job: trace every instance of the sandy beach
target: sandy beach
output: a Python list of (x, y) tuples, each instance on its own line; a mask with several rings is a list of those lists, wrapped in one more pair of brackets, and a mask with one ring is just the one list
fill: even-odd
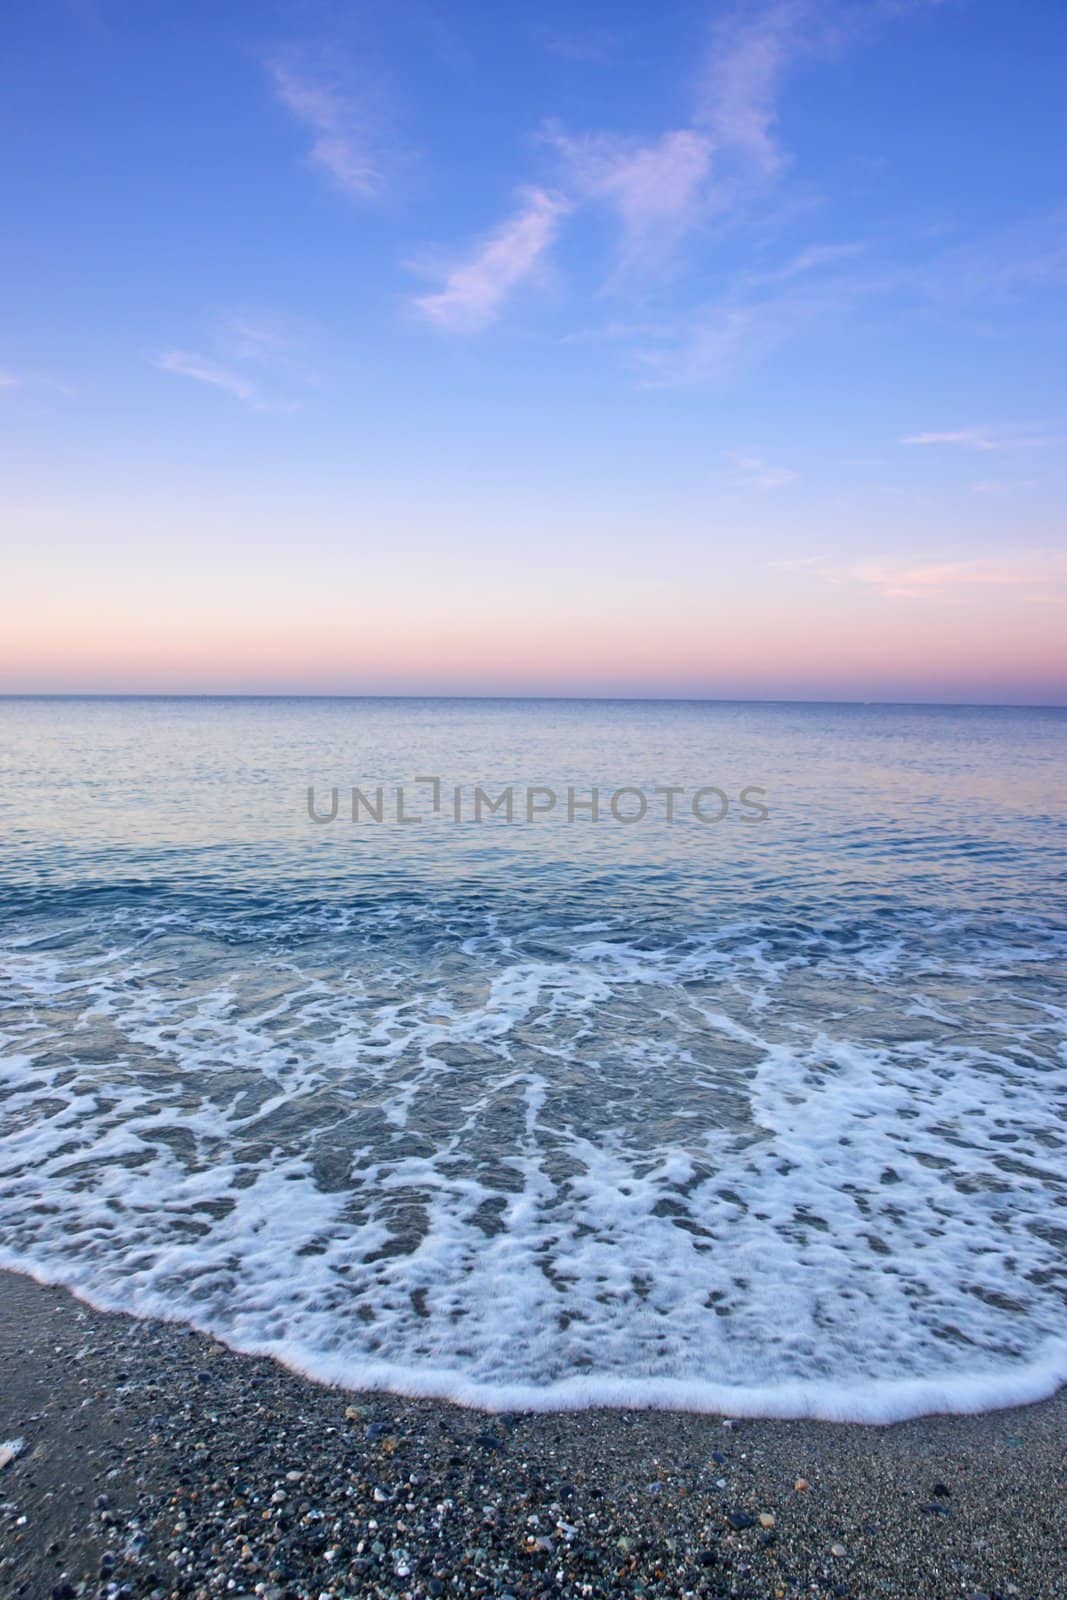
[(321, 1387), (266, 1361), (240, 1355), (186, 1328), (101, 1313), (19, 1276), (0, 1274), (0, 1439), (23, 1442), (0, 1476), (0, 1592), (22, 1600), (230, 1595), (315, 1600), (323, 1596), (733, 1596), (764, 1600), (811, 1595), (892, 1600), (982, 1596), (1053, 1600), (1067, 1593), (1064, 1447), (1067, 1394), (1028, 1408), (875, 1427), (629, 1411), (488, 1415), (436, 1402)]

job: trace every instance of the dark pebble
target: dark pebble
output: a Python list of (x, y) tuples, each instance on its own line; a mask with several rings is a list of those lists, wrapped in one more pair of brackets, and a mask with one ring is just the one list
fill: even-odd
[(755, 1520), (752, 1516), (742, 1513), (732, 1512), (727, 1514), (726, 1520), (734, 1530), (739, 1531), (753, 1527), (755, 1524)]

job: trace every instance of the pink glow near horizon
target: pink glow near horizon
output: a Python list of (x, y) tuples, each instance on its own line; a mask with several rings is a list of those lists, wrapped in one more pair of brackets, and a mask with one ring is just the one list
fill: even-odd
[(381, 608), (320, 618), (306, 608), (270, 615), (166, 610), (131, 617), (125, 609), (88, 606), (11, 617), (0, 641), (0, 685), (6, 692), (237, 692), (695, 695), (699, 697), (991, 699), (1061, 703), (1067, 699), (1063, 610), (1058, 606), (953, 605), (901, 598), (821, 602), (817, 610), (783, 601), (761, 604), (753, 594), (729, 605), (642, 614), (635, 604), (601, 615), (542, 615), (516, 600), (483, 617), (435, 615), (428, 608), (395, 615)]

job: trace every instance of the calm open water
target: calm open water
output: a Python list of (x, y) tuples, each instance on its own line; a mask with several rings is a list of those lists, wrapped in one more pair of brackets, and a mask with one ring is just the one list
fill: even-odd
[[(1032, 1399), (1067, 1379), (1067, 712), (842, 706), (487, 701), (0, 700), (0, 1263), (61, 1283), (99, 1304), (188, 1319), (241, 1348), (268, 1351), (318, 1376), (512, 1407), (616, 1402), (878, 1419)], [(640, 824), (566, 816), (566, 787), (644, 790), (650, 811)], [(515, 819), (470, 816), (474, 785), (515, 788)], [(349, 785), (386, 786), (382, 824), (349, 821)], [(694, 818), (689, 796), (714, 784), (732, 803), (718, 825)], [(525, 821), (526, 787), (554, 787), (556, 811)], [(322, 808), (340, 788), (337, 821), (309, 821), (307, 785)], [(755, 823), (736, 797), (758, 785), (770, 817)], [(396, 784), (421, 823), (392, 821)], [(684, 788), (670, 823), (654, 787)], [(414, 777), (441, 778), (440, 810)]]

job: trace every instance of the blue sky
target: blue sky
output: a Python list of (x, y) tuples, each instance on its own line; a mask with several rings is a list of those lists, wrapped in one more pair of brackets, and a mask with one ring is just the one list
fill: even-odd
[(2, 25), (6, 314), (0, 351), (1, 513), (7, 533), (10, 613), (0, 687), (659, 693), (1063, 700), (1067, 201), (1062, 101), (1067, 9), (1037, 0), (1017, 8), (975, 0), (801, 0), (725, 5), (221, 4), (38, 0), (9, 7)]

